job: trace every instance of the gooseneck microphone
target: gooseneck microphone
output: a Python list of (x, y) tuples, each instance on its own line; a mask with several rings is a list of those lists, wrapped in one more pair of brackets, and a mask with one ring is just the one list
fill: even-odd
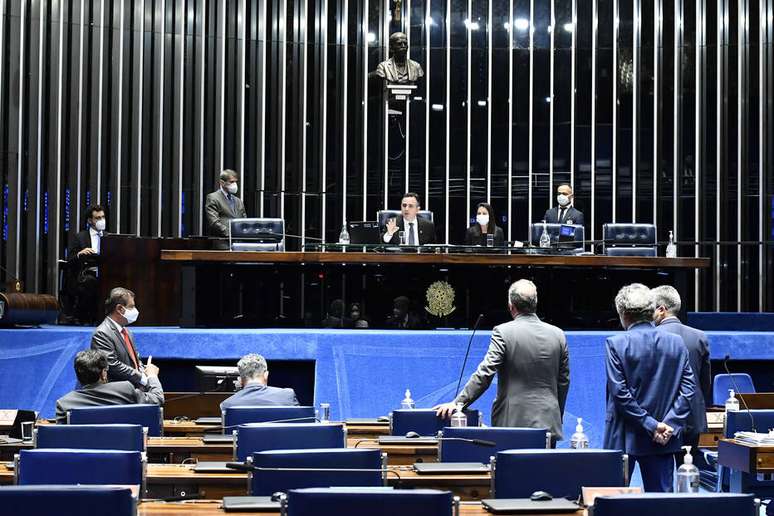
[[(478, 446), (495, 447), (497, 443), (488, 440), (467, 438), (455, 437), (446, 437), (422, 436), (414, 431), (409, 431), (403, 436), (408, 439), (423, 439), (421, 438), (431, 439), (435, 441), (453, 441), (470, 443)], [(353, 448), (357, 448), (362, 442), (380, 442), (379, 438), (364, 438), (356, 441)], [(385, 444), (395, 445), (399, 446), (403, 443), (394, 443), (390, 442)]]
[[(302, 417), (264, 421), (258, 421), (248, 424), (261, 423), (279, 423), (302, 422), (312, 423), (319, 422), (321, 420), (313, 416), (308, 416), (306, 417)], [(204, 428), (202, 432), (204, 434), (217, 433), (221, 431), (238, 427), (249, 423), (240, 423), (240, 424), (225, 426), (220, 426)]]
[(751, 428), (752, 432), (757, 433), (757, 431), (753, 415), (751, 411), (748, 406), (746, 401), (739, 390), (733, 375), (730, 371), (728, 366), (728, 362), (730, 359), (730, 355), (726, 354), (723, 360), (724, 367), (726, 372), (729, 376), (735, 391), (742, 403), (751, 421)]
[(385, 474), (390, 473), (394, 474), (401, 481), (400, 474), (396, 471), (391, 469), (371, 468), (317, 468), (295, 467), (261, 467), (246, 463), (236, 462), (227, 462), (226, 467), (235, 471), (250, 472), (262, 471), (283, 472), (344, 472), (348, 473), (353, 472), (377, 472)]
[(459, 394), (460, 385), (463, 376), (473, 339), (480, 323), (484, 317), (484, 313), (480, 313), (474, 325), (473, 330), (468, 341), (465, 355), (461, 369), (457, 385), (455, 389), (455, 400)]

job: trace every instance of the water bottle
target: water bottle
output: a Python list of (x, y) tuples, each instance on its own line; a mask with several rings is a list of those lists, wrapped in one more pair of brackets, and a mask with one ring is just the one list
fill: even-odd
[(679, 493), (699, 493), (699, 487), (700, 477), (698, 468), (693, 463), (693, 458), (690, 453), (691, 449), (690, 445), (681, 447), (687, 451), (684, 457), (684, 463), (677, 469), (677, 487), (676, 491)]
[(413, 399), (411, 398), (411, 394), (409, 389), (406, 389), (404, 398), (401, 402), (401, 409), (414, 409), (415, 407), (415, 403)]
[(668, 243), (666, 247), (666, 258), (677, 258), (677, 248), (674, 242), (673, 232), (669, 230), (669, 239)]
[(574, 449), (578, 449), (589, 448), (589, 441), (588, 437), (584, 432), (582, 422), (582, 418), (577, 418), (577, 422), (576, 429), (575, 433), (571, 436), (570, 443), (570, 448)]
[(455, 412), (451, 415), (451, 427), (467, 427), (467, 418), (463, 411), (463, 403), (457, 403)]
[(350, 244), (350, 236), (347, 230), (347, 226), (345, 221), (342, 227), (339, 238), (339, 244), (343, 244), (346, 245)]
[(545, 221), (543, 221), (543, 231), (540, 237), (539, 244), (539, 248), (550, 248), (551, 244), (551, 240), (547, 230), (547, 225)]
[(330, 403), (321, 403), (320, 406), (320, 418), (319, 416), (320, 423), (330, 423)]

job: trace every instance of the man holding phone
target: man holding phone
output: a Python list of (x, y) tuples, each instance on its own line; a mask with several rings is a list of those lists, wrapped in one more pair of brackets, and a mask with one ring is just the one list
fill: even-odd
[[(417, 217), (420, 207), (420, 203), (418, 194), (413, 192), (408, 192), (404, 194), (401, 203), (401, 215), (396, 218), (389, 219), (386, 224), (386, 230), (382, 237), (384, 243), (396, 245), (410, 245), (415, 246), (435, 243), (435, 227), (432, 221)], [(400, 232), (403, 232), (404, 239), (401, 243)]]

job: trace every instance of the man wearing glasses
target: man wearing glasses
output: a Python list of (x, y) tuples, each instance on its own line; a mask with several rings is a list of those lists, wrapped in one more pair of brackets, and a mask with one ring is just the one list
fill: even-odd
[[(399, 245), (403, 244), (416, 246), (435, 243), (435, 228), (433, 222), (425, 219), (417, 217), (420, 207), (420, 203), (418, 194), (413, 192), (404, 193), (401, 203), (401, 215), (396, 218), (389, 219), (386, 224), (386, 231), (383, 235), (383, 241), (388, 244)], [(404, 243), (400, 239), (400, 232), (404, 232)]]

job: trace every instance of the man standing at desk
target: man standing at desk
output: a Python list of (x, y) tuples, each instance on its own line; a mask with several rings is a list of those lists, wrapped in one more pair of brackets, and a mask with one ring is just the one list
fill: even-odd
[(401, 215), (394, 219), (389, 219), (386, 224), (386, 230), (383, 236), (383, 242), (395, 245), (401, 245), (399, 231), (403, 231), (405, 235), (405, 243), (408, 245), (422, 245), (435, 243), (435, 228), (433, 222), (422, 218), (417, 217), (420, 207), (420, 203), (418, 194), (413, 192), (404, 193), (401, 203)]
[(557, 189), (557, 200), (558, 206), (547, 210), (544, 215), (544, 220), (548, 223), (554, 223), (576, 225), (584, 226), (584, 214), (573, 206), (573, 190), (569, 184), (560, 184)]
[(67, 264), (67, 290), (72, 300), (73, 315), (78, 323), (92, 325), (98, 320), (98, 260), (101, 250), (101, 239), (106, 228), (105, 209), (99, 205), (94, 205), (89, 208), (86, 213), (88, 228), (78, 232), (72, 238), (68, 247)]
[(208, 235), (212, 236), (221, 237), (228, 237), (229, 233), (229, 224), (231, 219), (247, 217), (243, 202), (240, 198), (236, 196), (238, 189), (238, 176), (235, 171), (227, 169), (221, 172), (219, 182), (220, 186), (218, 190), (207, 195), (205, 202), (205, 209), (207, 220)]

